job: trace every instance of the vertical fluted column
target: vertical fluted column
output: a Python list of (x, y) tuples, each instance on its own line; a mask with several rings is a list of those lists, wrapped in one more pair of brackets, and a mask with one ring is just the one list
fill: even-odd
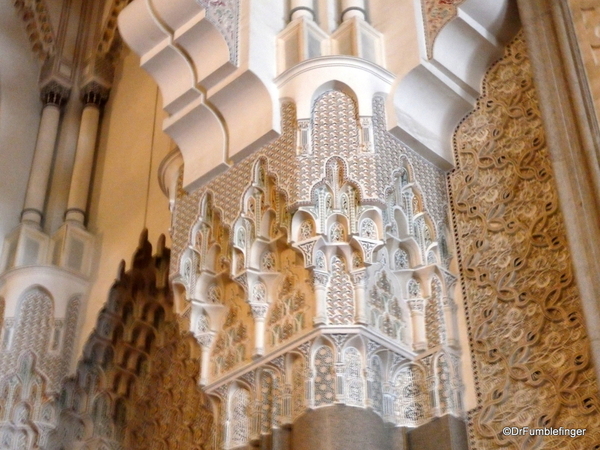
[(287, 380), (283, 388), (283, 410), (281, 416), (281, 421), (282, 425), (292, 424), (292, 384)]
[(454, 301), (449, 297), (444, 296), (441, 303), (442, 309), (442, 317), (444, 321), (444, 338), (443, 343), (450, 346), (458, 346), (458, 340), (456, 318), (457, 307)]
[(387, 422), (395, 422), (394, 411), (394, 401), (395, 399), (393, 385), (389, 382), (384, 382), (382, 386), (383, 398), (383, 419)]
[(42, 100), (44, 104), (41, 117), (33, 161), (27, 188), (25, 201), (21, 216), (21, 222), (31, 223), (38, 226), (41, 224), (54, 152), (60, 122), (61, 106), (66, 100), (68, 96), (68, 90), (60, 85), (54, 85), (42, 91)]
[(344, 403), (345, 399), (345, 364), (341, 362), (337, 362), (334, 367), (336, 375), (336, 402), (340, 403)]
[(83, 98), (84, 106), (82, 114), (76, 153), (68, 200), (67, 210), (65, 216), (65, 221), (74, 222), (83, 225), (86, 217), (87, 204), (93, 165), (98, 130), (100, 118), (100, 109), (107, 99), (108, 91), (98, 89), (95, 85), (84, 90)]

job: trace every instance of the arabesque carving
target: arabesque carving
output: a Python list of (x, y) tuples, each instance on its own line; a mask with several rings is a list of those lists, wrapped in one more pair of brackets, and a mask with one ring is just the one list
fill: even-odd
[[(474, 450), (492, 448), (592, 448), (600, 444), (600, 416), (597, 385), (590, 357), (590, 352), (561, 213), (558, 207), (557, 193), (526, 47), (520, 34), (508, 47), (504, 57), (487, 73), (476, 109), (457, 128), (454, 138), (458, 168), (449, 177), (457, 238), (461, 253), (464, 295), (468, 312), (469, 329), (478, 397), (478, 408), (470, 413), (470, 448)], [(575, 439), (568, 436), (504, 436), (501, 430), (506, 426), (585, 428), (586, 434)], [(439, 370), (446, 371), (442, 363)]]
[(433, 57), (433, 45), (438, 34), (442, 27), (457, 15), (457, 7), (465, 0), (422, 0), (422, 9), (425, 32), (425, 40), (428, 60)]

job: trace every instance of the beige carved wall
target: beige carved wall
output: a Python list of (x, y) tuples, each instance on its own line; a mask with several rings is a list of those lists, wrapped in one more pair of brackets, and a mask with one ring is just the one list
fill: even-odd
[[(520, 34), (507, 48), (504, 58), (489, 70), (476, 109), (458, 127), (454, 137), (457, 168), (449, 177), (449, 182), (457, 242), (459, 246), (478, 401), (478, 407), (469, 415), (469, 435), (471, 450), (498, 448), (541, 449), (571, 449), (600, 448), (600, 416), (597, 387), (576, 285), (558, 200), (524, 39)], [(586, 428), (584, 437), (554, 436), (503, 436), (502, 429), (507, 426)]]

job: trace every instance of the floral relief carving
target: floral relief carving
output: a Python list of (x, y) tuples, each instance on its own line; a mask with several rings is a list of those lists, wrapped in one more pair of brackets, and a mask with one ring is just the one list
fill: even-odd
[(374, 411), (381, 415), (383, 414), (383, 387), (382, 383), (383, 373), (381, 358), (375, 354), (370, 360), (370, 374), (371, 372), (369, 383), (369, 398), (372, 403)]
[[(460, 250), (464, 288), (476, 382), (479, 387), (478, 408), (470, 413), (469, 427), (470, 447), (474, 449), (490, 448), (589, 448), (600, 443), (600, 420), (597, 383), (590, 362), (590, 353), (561, 213), (558, 208), (558, 197), (523, 35), (519, 35), (508, 47), (504, 57), (485, 76), (483, 93), (474, 111), (457, 128), (454, 139), (458, 167), (449, 177), (454, 217)], [(574, 442), (569, 436), (543, 436), (534, 441), (528, 436), (504, 436), (501, 431), (509, 417), (511, 426), (585, 428), (589, 431)]]
[(394, 254), (394, 266), (395, 270), (401, 270), (408, 269), (409, 267), (409, 260), (408, 255), (406, 251), (402, 249), (397, 249)]
[(249, 335), (247, 326), (242, 319), (241, 314), (241, 305), (235, 303), (231, 303), (223, 327), (217, 334), (213, 352), (213, 374), (218, 375), (235, 367), (246, 360), (246, 351), (248, 344)]
[(280, 407), (281, 391), (279, 375), (273, 370), (266, 369), (261, 372), (260, 387), (261, 408), (260, 415), (260, 430), (261, 434), (269, 434), (274, 426), (278, 425), (278, 418), (281, 412)]
[(385, 271), (382, 271), (379, 275), (376, 282), (370, 290), (368, 304), (370, 308), (370, 324), (384, 334), (393, 339), (404, 342), (404, 335), (406, 326), (399, 301), (394, 292), (393, 286)]
[(300, 227), (299, 235), (301, 240), (306, 240), (313, 236), (314, 232), (314, 229), (312, 221), (308, 220), (304, 220), (306, 221), (303, 221)]
[(305, 294), (296, 284), (297, 283), (293, 276), (288, 274), (285, 278), (280, 288), (277, 301), (272, 307), (268, 322), (271, 333), (273, 346), (281, 344), (300, 332), (306, 327), (306, 318), (308, 307)]
[(306, 364), (304, 358), (296, 355), (293, 360), (292, 365), (292, 420), (301, 415), (305, 410), (306, 403), (305, 399), (306, 395), (305, 391), (306, 377)]
[(346, 233), (344, 228), (342, 224), (336, 222), (336, 223), (332, 224), (332, 225), (329, 232), (329, 238), (331, 242), (342, 242), (346, 240)]
[(425, 308), (425, 325), (427, 341), (427, 345), (429, 349), (440, 346), (444, 341), (444, 334), (445, 329), (442, 309), (441, 298), (442, 289), (440, 280), (435, 276), (431, 283), (431, 295), (427, 300)]
[(443, 26), (456, 16), (457, 12), (457, 7), (465, 0), (422, 0), (422, 9), (425, 32), (425, 37), (428, 59), (433, 58), (433, 47), (436, 37)]

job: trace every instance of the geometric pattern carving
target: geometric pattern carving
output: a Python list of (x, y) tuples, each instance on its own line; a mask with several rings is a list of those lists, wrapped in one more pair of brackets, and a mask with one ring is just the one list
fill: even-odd
[(431, 285), (431, 296), (427, 299), (425, 309), (425, 324), (427, 343), (429, 349), (440, 346), (439, 345), (443, 342), (442, 337), (445, 328), (444, 326), (443, 313), (441, 307), (441, 284), (438, 277), (434, 275)]
[(250, 433), (250, 419), (251, 415), (250, 410), (250, 394), (248, 390), (244, 388), (238, 388), (233, 393), (230, 405), (230, 414), (229, 418), (230, 424), (230, 436), (228, 444), (228, 448), (232, 448), (248, 444)]
[(458, 167), (450, 177), (453, 210), (462, 259), (462, 271), (476, 381), (479, 387), (478, 409), (471, 414), (470, 429), (471, 449), (484, 449), (494, 445), (519, 448), (532, 445), (528, 436), (502, 436), (502, 426), (586, 428), (587, 432), (575, 440), (567, 436), (542, 436), (534, 443), (537, 448), (590, 448), (600, 443), (600, 407), (597, 383), (590, 362), (590, 354), (561, 213), (531, 70), (523, 37), (519, 35), (508, 47), (504, 57), (486, 74), (482, 96), (478, 101), (475, 111), (462, 122), (454, 136)]
[(30, 449), (46, 445), (49, 433), (55, 427), (57, 417), (53, 397), (59, 390), (61, 381), (67, 374), (75, 341), (80, 303), (78, 296), (68, 302), (65, 319), (55, 319), (52, 300), (48, 293), (40, 288), (32, 288), (24, 294), (17, 311), (16, 325), (9, 327), (8, 321), (4, 330), (4, 347), (0, 354), (0, 441), (5, 448)]
[(335, 378), (333, 353), (330, 346), (323, 345), (316, 350), (314, 357), (314, 364), (315, 376), (314, 380), (315, 398), (315, 406), (320, 406), (334, 403), (335, 397)]
[(31, 352), (24, 352), (18, 360), (18, 368), (15, 374), (5, 379), (0, 388), (0, 448), (10, 450), (21, 450), (37, 448), (46, 444), (49, 432), (55, 424), (55, 405), (51, 397), (46, 394), (47, 390), (45, 378), (36, 368), (36, 356)]
[(344, 350), (345, 372), (344, 380), (346, 392), (346, 404), (353, 406), (363, 406), (364, 400), (364, 384), (362, 357), (360, 353), (356, 348), (349, 347)]
[(395, 389), (396, 400), (394, 406), (394, 411), (398, 425), (418, 425), (423, 422), (428, 414), (428, 401), (427, 388), (425, 384), (425, 377), (421, 368), (413, 364), (409, 364), (399, 371), (396, 376), (394, 389)]
[[(25, 293), (19, 304), (16, 321), (7, 351), (0, 353), (0, 380), (16, 370), (18, 359), (24, 351), (34, 351), (39, 359), (37, 367), (46, 377), (50, 377), (53, 368), (56, 368), (59, 362), (59, 355), (50, 355), (50, 344), (52, 338), (53, 320), (53, 301), (47, 292), (38, 288), (34, 288)], [(51, 381), (60, 382), (52, 376)], [(36, 330), (35, 334), (31, 330)]]
[(335, 325), (350, 324), (354, 323), (354, 296), (352, 284), (349, 276), (346, 272), (345, 263), (340, 257), (334, 256), (331, 261), (331, 276), (330, 285), (327, 292), (327, 313), (329, 324)]

